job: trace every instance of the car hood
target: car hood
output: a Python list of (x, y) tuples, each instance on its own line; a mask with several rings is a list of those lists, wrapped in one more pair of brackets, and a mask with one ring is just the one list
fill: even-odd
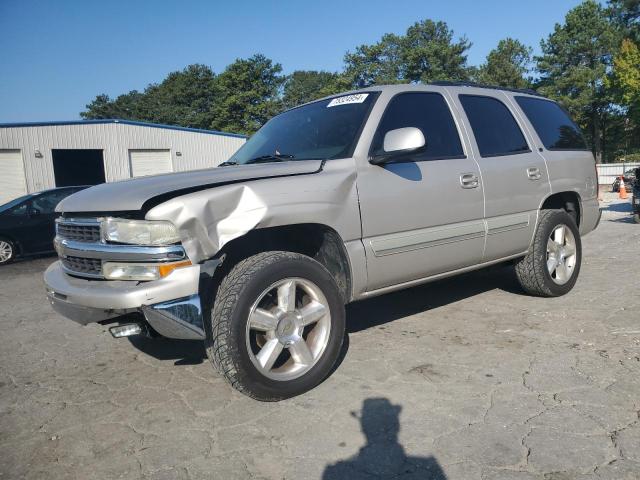
[(171, 197), (222, 185), (278, 177), (312, 174), (321, 172), (323, 160), (305, 160), (276, 163), (230, 166), (194, 171), (145, 177), (98, 185), (71, 195), (58, 204), (56, 211), (68, 213), (73, 212), (108, 212), (141, 210), (155, 200), (163, 201)]

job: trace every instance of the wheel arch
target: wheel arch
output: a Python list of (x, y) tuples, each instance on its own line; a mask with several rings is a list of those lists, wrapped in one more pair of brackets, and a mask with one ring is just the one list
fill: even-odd
[(215, 278), (222, 279), (238, 262), (258, 253), (268, 251), (286, 251), (303, 254), (312, 258), (322, 264), (331, 274), (335, 280), (344, 302), (348, 303), (352, 298), (352, 270), (345, 244), (340, 235), (332, 228), (324, 224), (314, 223), (303, 223), (255, 229), (229, 242), (216, 254), (216, 258), (224, 258), (222, 265), (216, 272)]
[(574, 220), (579, 228), (582, 214), (581, 207), (581, 197), (576, 191), (564, 191), (562, 192), (558, 192), (551, 194), (544, 199), (540, 206), (540, 210), (551, 209), (563, 209), (574, 218)]

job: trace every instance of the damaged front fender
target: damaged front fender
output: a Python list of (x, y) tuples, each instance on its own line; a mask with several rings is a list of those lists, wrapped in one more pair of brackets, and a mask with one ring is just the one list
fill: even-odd
[(213, 257), (229, 242), (244, 235), (253, 229), (303, 223), (318, 223), (326, 225), (337, 231), (345, 242), (359, 238), (361, 234), (359, 213), (357, 200), (355, 167), (353, 159), (329, 160), (321, 172), (311, 175), (262, 179), (211, 188), (175, 197), (156, 206), (147, 212), (146, 218), (150, 220), (170, 220), (179, 230), (183, 245), (191, 260), (198, 263)]

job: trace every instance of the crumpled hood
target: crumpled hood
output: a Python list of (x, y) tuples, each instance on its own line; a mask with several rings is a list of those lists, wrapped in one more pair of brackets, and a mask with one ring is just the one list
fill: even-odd
[(268, 178), (318, 173), (322, 167), (322, 160), (306, 160), (275, 163), (234, 166), (145, 177), (98, 185), (71, 195), (58, 204), (56, 212), (101, 212), (134, 211), (142, 209), (145, 203), (157, 197), (173, 194), (178, 195), (221, 185)]

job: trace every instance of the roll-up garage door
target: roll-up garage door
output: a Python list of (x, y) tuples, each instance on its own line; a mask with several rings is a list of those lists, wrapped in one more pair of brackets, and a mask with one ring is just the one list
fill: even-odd
[(129, 150), (131, 170), (132, 177), (138, 177), (172, 172), (172, 166), (170, 150)]
[(0, 205), (27, 193), (26, 180), (22, 155), (20, 150), (0, 150)]

